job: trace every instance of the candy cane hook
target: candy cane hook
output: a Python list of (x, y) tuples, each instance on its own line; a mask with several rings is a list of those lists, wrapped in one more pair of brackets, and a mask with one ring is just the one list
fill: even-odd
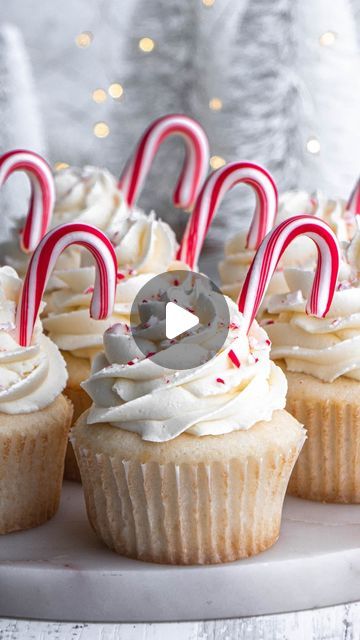
[(117, 267), (117, 260), (112, 244), (105, 234), (97, 228), (87, 224), (79, 223), (68, 223), (57, 227), (50, 231), (42, 240), (33, 254), (24, 281), (17, 310), (16, 324), (17, 338), (20, 345), (27, 346), (31, 343), (32, 335), (42, 298), (51, 273), (60, 254), (70, 245), (75, 244), (83, 246), (89, 250), (94, 257), (96, 270), (94, 292), (91, 299), (90, 314), (94, 319), (105, 319), (111, 314), (115, 299)]
[(244, 316), (246, 332), (250, 329), (252, 323), (257, 314), (272, 276), (282, 255), (290, 243), (299, 235), (306, 235), (314, 241), (318, 250), (318, 259), (310, 296), (306, 308), (306, 313), (320, 317), (324, 317), (328, 311), (333, 299), (336, 286), (340, 262), (340, 247), (336, 236), (327, 223), (312, 216), (301, 215), (287, 219), (275, 227), (265, 238), (261, 244), (255, 256), (248, 272), (238, 300), (238, 307)]
[(178, 114), (171, 114), (157, 119), (149, 126), (141, 137), (133, 154), (127, 163), (120, 177), (118, 185), (124, 196), (125, 201), (129, 207), (134, 205), (141, 193), (144, 183), (160, 145), (170, 136), (177, 135), (184, 139), (186, 147), (186, 157), (173, 196), (174, 206), (186, 209), (192, 208), (208, 171), (209, 163), (209, 146), (207, 137), (202, 127), (193, 119), (187, 116)]
[(37, 246), (49, 227), (55, 200), (55, 194), (54, 181), (51, 169), (47, 162), (39, 155), (31, 151), (18, 149), (4, 154), (0, 157), (0, 189), (11, 174), (17, 171), (24, 171), (29, 177), (31, 184), (31, 192), (30, 203), (25, 225), (20, 238), (22, 249), (26, 252), (32, 252)]
[(277, 211), (278, 195), (276, 185), (268, 171), (259, 165), (245, 161), (243, 162), (234, 162), (224, 166), (211, 174), (207, 179), (200, 193), (189, 221), (186, 228), (178, 255), (178, 259), (185, 261), (191, 268), (195, 268), (209, 227), (226, 193), (239, 183), (244, 183), (249, 185), (254, 189), (256, 197), (256, 206), (252, 221), (247, 238), (247, 248), (256, 249), (269, 231), (273, 227)]

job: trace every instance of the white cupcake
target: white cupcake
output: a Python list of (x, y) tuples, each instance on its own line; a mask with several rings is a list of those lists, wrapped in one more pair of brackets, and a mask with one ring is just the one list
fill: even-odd
[[(228, 300), (230, 315), (229, 333), (225, 345), (215, 357), (201, 366), (189, 370), (165, 369), (157, 364), (157, 357), (166, 353), (178, 360), (187, 344), (199, 353), (208, 351), (208, 336), (219, 330), (216, 317), (212, 314), (214, 298), (209, 301), (207, 316), (196, 330), (196, 340), (191, 332), (172, 342), (163, 342), (160, 336), (166, 301), (166, 296), (154, 304), (151, 314), (153, 321), (140, 327), (143, 343), (149, 349), (148, 357), (142, 356), (131, 335), (124, 325), (113, 326), (104, 334), (104, 353), (96, 357), (91, 377), (83, 386), (95, 404), (79, 420), (72, 432), (72, 441), (81, 472), (89, 519), (98, 536), (111, 548), (124, 555), (148, 561), (181, 564), (199, 564), (225, 562), (253, 555), (273, 544), (278, 539), (283, 500), (289, 476), (304, 440), (304, 432), (300, 424), (284, 411), (286, 388), (284, 374), (269, 360), (269, 342), (266, 334), (255, 322), (248, 337), (242, 329), (242, 317), (234, 303)], [(199, 302), (194, 298), (191, 305), (196, 314)]]

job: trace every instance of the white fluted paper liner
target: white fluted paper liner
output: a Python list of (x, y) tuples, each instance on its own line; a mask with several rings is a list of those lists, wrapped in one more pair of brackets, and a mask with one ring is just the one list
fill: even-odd
[(28, 414), (12, 415), (0, 414), (0, 534), (26, 529), (43, 524), (55, 514), (59, 505), (62, 483), (65, 453), (72, 416), (72, 407), (69, 401), (60, 395), (50, 406), (42, 410)]
[(301, 374), (287, 373), (289, 384), (289, 392), (287, 402), (287, 410), (306, 426), (308, 437), (293, 471), (289, 485), (289, 493), (306, 499), (329, 502), (350, 503), (360, 503), (360, 382), (353, 380), (341, 378), (331, 383), (324, 383), (311, 376)]
[[(272, 545), (278, 539), (283, 500), (290, 474), (304, 440), (304, 432), (289, 415), (294, 429), (291, 446), (279, 451), (273, 444), (261, 457), (241, 453), (228, 459), (178, 463), (153, 461), (143, 462), (136, 459), (124, 459), (120, 456), (97, 452), (80, 444), (84, 439), (84, 426), (79, 440), (74, 429), (72, 440), (79, 465), (85, 494), (88, 516), (94, 530), (107, 546), (122, 555), (153, 562), (176, 564), (199, 564), (228, 562), (256, 554)], [(96, 443), (101, 446), (100, 433)], [(88, 425), (87, 430), (94, 429), (94, 425)], [(204, 457), (207, 452), (204, 438)], [(150, 448), (156, 443), (146, 443)]]

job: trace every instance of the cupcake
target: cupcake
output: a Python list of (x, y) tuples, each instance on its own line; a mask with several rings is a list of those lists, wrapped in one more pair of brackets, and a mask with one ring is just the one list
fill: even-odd
[(268, 309), (273, 315), (273, 322), (265, 327), (272, 341), (272, 358), (282, 366), (288, 381), (287, 410), (306, 425), (308, 433), (308, 439), (296, 465), (289, 486), (290, 493), (303, 498), (329, 502), (360, 503), (360, 399), (360, 287), (359, 283), (360, 263), (360, 238), (359, 231), (345, 248), (336, 292), (326, 318), (308, 317), (305, 313), (305, 303), (312, 277), (312, 272), (293, 269), (284, 272), (290, 293), (271, 297), (268, 303)]
[[(208, 292), (205, 299), (189, 277), (183, 288), (187, 296), (187, 307), (202, 319), (195, 328), (170, 341), (164, 336), (166, 304), (178, 298), (177, 282), (159, 295), (139, 305), (139, 326), (133, 334), (121, 323), (111, 327), (104, 333), (104, 351), (95, 358), (90, 378), (82, 385), (93, 401), (91, 408), (81, 416), (73, 429), (71, 438), (82, 477), (88, 516), (93, 529), (104, 543), (119, 554), (145, 561), (175, 564), (202, 564), (228, 562), (256, 554), (274, 544), (279, 535), (283, 499), (290, 474), (304, 440), (304, 431), (300, 424), (285, 411), (286, 381), (281, 369), (270, 361), (268, 335), (254, 321), (248, 335), (244, 329), (244, 320), (235, 303), (227, 298), (229, 325), (225, 343), (214, 357), (206, 356), (209, 350), (209, 338), (222, 330), (216, 311), (218, 292)], [(184, 370), (161, 366), (158, 362), (181, 362), (183, 353), (190, 348), (206, 361), (199, 366)], [(139, 350), (139, 337), (144, 348)]]
[[(89, 317), (89, 306), (93, 288), (94, 276), (94, 267), (87, 265), (89, 258), (84, 254), (83, 261), (85, 265), (75, 269), (58, 270), (54, 272), (57, 282), (62, 284), (61, 288), (50, 293), (47, 300), (50, 312), (43, 322), (49, 336), (61, 350), (67, 365), (69, 377), (65, 393), (71, 400), (74, 406), (74, 421), (78, 418), (90, 404), (90, 399), (79, 384), (89, 376), (92, 359), (102, 348), (102, 337), (105, 330), (114, 323), (121, 322), (129, 323), (132, 303), (139, 290), (155, 275), (176, 268), (187, 269), (186, 265), (176, 262), (177, 245), (175, 236), (169, 225), (155, 218), (154, 214), (147, 215), (135, 211), (121, 224), (111, 238), (117, 258), (118, 268), (118, 280), (115, 303), (111, 316), (105, 320), (95, 320)], [(70, 445), (68, 446), (65, 467), (65, 478), (80, 481), (78, 468)]]
[[(306, 191), (290, 191), (280, 195), (278, 210), (274, 223), (279, 223), (295, 215), (302, 214), (313, 215), (320, 218), (328, 223), (336, 234), (340, 241), (348, 241), (353, 235), (355, 231), (353, 217), (348, 217), (345, 212), (345, 201), (339, 199), (329, 200), (319, 191), (311, 196)], [(234, 299), (238, 296), (250, 265), (254, 256), (254, 250), (247, 249), (247, 239), (248, 229), (245, 227), (231, 238), (225, 245), (225, 258), (219, 264), (219, 271), (223, 292)], [(312, 268), (316, 260), (316, 250), (311, 240), (306, 237), (299, 237), (287, 250), (281, 260), (269, 286), (268, 295), (286, 292), (288, 288), (284, 274), (284, 270), (288, 268)]]
[(36, 320), (31, 342), (26, 346), (19, 345), (16, 334), (16, 315), (22, 282), (11, 267), (1, 267), (0, 272), (0, 533), (4, 534), (37, 526), (47, 521), (56, 513), (59, 503), (68, 433), (72, 419), (72, 405), (62, 394), (67, 378), (65, 363), (56, 345), (44, 335), (40, 319)]

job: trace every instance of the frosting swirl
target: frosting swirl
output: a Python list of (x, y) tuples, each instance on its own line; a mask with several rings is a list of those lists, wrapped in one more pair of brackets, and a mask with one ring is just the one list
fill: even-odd
[(264, 322), (272, 343), (272, 358), (284, 360), (288, 370), (312, 375), (326, 382), (331, 382), (341, 376), (360, 380), (360, 283), (358, 277), (360, 269), (360, 236), (358, 232), (345, 250), (345, 258), (341, 267), (338, 287), (326, 319), (306, 316), (305, 306), (313, 278), (313, 272), (296, 269), (287, 270), (285, 274), (290, 293), (271, 297), (268, 302), (267, 308), (273, 319)]
[[(165, 368), (158, 363), (164, 350), (168, 351), (167, 361), (181, 359), (181, 352), (190, 342), (192, 350), (206, 350), (208, 338), (217, 328), (212, 306), (216, 303), (209, 295), (206, 313), (202, 302), (199, 311), (200, 325), (173, 341), (164, 340), (164, 309), (168, 299), (166, 295), (163, 299), (154, 303), (149, 323), (149, 312), (139, 308), (140, 320), (139, 329), (147, 357), (141, 353), (127, 327), (121, 324), (114, 325), (104, 333), (104, 352), (95, 358), (91, 377), (82, 385), (94, 402), (87, 417), (88, 423), (109, 423), (115, 427), (138, 433), (145, 440), (156, 442), (165, 442), (185, 432), (198, 436), (224, 434), (235, 430), (248, 429), (261, 420), (271, 420), (273, 411), (284, 408), (287, 385), (283, 372), (269, 359), (270, 343), (264, 330), (254, 321), (249, 337), (245, 335), (242, 326), (243, 319), (235, 304), (228, 298), (230, 320), (228, 336), (224, 346), (211, 360), (200, 366), (180, 371), (175, 368)], [(197, 314), (196, 300), (192, 300), (192, 307)]]
[(87, 265), (88, 257), (83, 253), (81, 265), (76, 269), (59, 270), (54, 273), (62, 286), (59, 290), (53, 292), (48, 296), (49, 313), (43, 322), (46, 330), (53, 341), (63, 350), (71, 351), (75, 356), (91, 358), (102, 346), (102, 337), (105, 330), (115, 322), (129, 322), (132, 302), (141, 288), (156, 274), (178, 268), (187, 269), (186, 265), (175, 261), (177, 246), (175, 235), (169, 225), (155, 218), (153, 213), (148, 216), (140, 212), (134, 212), (124, 219), (112, 237), (119, 267), (116, 301), (112, 316), (104, 321), (93, 320), (89, 315), (90, 299), (95, 276), (94, 267)]
[[(121, 225), (128, 215), (129, 211), (116, 184), (116, 179), (105, 169), (89, 166), (83, 168), (71, 167), (55, 172), (54, 177), (56, 196), (56, 200), (51, 223), (52, 228), (68, 222), (81, 222), (95, 225), (111, 236)], [(15, 228), (10, 242), (6, 245), (4, 253), (4, 262), (14, 267), (23, 278), (25, 274), (29, 259), (28, 255), (24, 254), (19, 247), (19, 229)], [(60, 257), (57, 264), (57, 269), (65, 269), (78, 268), (81, 264), (84, 253), (80, 247), (70, 247)], [(47, 290), (61, 286), (55, 275), (50, 281)]]
[(9, 267), (1, 267), (0, 272), (0, 413), (15, 414), (34, 412), (44, 408), (51, 404), (62, 391), (66, 384), (67, 376), (65, 363), (57, 347), (43, 334), (40, 319), (36, 323), (32, 343), (29, 347), (20, 347), (15, 339), (15, 327), (16, 309), (21, 286), (21, 281), (14, 270)]
[[(326, 221), (331, 227), (340, 241), (346, 241), (353, 237), (355, 230), (354, 220), (348, 218), (345, 211), (345, 203), (342, 199), (329, 200), (319, 191), (311, 196), (306, 191), (290, 191), (282, 194), (279, 199), (279, 207), (276, 220), (277, 224), (290, 217), (301, 214), (314, 215)], [(250, 265), (256, 252), (246, 249), (246, 239), (248, 230), (243, 229), (232, 238), (225, 246), (225, 259), (219, 263), (219, 270), (223, 292), (236, 300), (240, 291)], [(306, 237), (298, 237), (286, 250), (272, 279), (268, 291), (268, 295), (284, 292), (288, 290), (283, 270), (287, 268), (298, 267), (312, 267), (316, 259), (316, 250), (312, 241)]]

